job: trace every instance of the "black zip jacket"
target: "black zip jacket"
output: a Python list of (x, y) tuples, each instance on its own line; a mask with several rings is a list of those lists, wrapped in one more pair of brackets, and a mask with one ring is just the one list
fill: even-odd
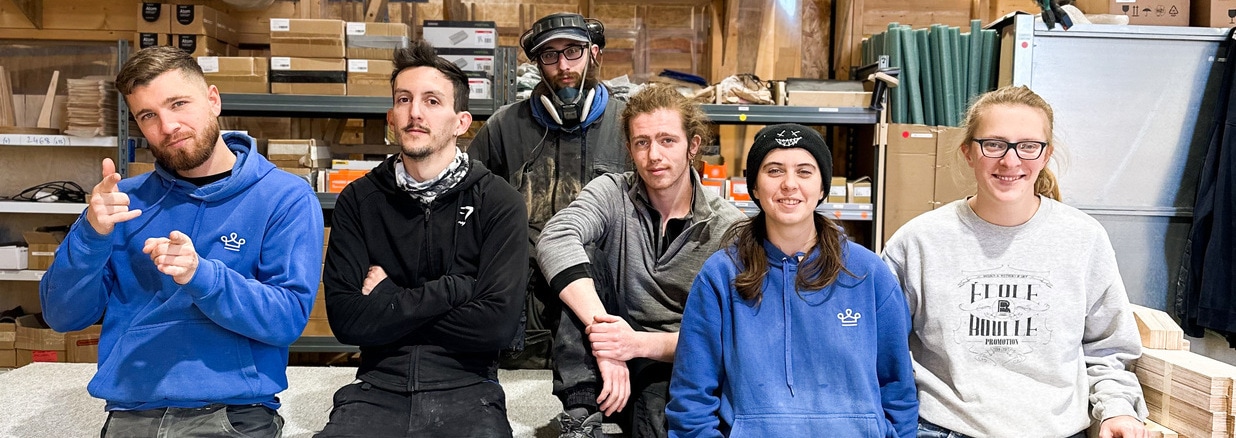
[[(385, 390), (405, 392), (456, 388), (495, 379), (500, 350), (509, 345), (519, 331), (527, 280), (527, 215), (521, 196), (507, 183), (474, 160), (466, 178), (426, 207), (396, 185), (393, 156), (364, 177), (347, 186), (337, 198), (323, 276), (329, 324), (339, 342), (361, 346), (361, 363), (356, 377)], [(389, 275), (368, 296), (360, 293), (370, 267), (379, 266)]]

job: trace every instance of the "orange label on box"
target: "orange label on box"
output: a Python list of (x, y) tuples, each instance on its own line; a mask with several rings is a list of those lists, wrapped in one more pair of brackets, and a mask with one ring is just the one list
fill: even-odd
[(58, 362), (58, 351), (52, 350), (36, 350), (31, 352), (32, 354), (32, 362)]
[(93, 338), (91, 339), (85, 339), (77, 340), (75, 344), (76, 346), (81, 347), (90, 346), (99, 344), (99, 338)]

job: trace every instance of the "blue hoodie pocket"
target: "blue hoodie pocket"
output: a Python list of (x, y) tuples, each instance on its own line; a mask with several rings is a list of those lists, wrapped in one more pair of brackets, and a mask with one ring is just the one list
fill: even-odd
[(91, 394), (112, 402), (131, 403), (152, 402), (161, 400), (184, 401), (214, 401), (256, 398), (262, 392), (249, 341), (209, 321), (176, 321), (167, 323), (130, 329), (122, 335), (90, 384), (89, 389)]
[(783, 413), (777, 414), (737, 415), (729, 436), (733, 438), (752, 437), (798, 437), (819, 436), (855, 438), (878, 438), (883, 436), (877, 418), (872, 414), (805, 414)]

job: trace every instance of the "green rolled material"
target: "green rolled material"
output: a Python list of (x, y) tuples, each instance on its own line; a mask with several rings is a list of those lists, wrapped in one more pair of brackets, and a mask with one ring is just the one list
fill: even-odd
[(903, 26), (900, 32), (902, 39), (902, 46), (904, 65), (901, 74), (901, 87), (905, 88), (907, 99), (907, 107), (909, 118), (909, 123), (918, 124), (924, 124), (924, 115), (921, 85), (919, 50), (914, 31), (907, 26)]
[[(885, 48), (889, 58), (889, 67), (894, 68), (903, 68), (901, 28), (895, 23), (890, 23), (887, 31), (885, 34)], [(891, 88), (890, 92), (892, 105), (891, 110), (891, 120), (895, 123), (906, 123), (908, 117), (906, 93), (903, 87), (900, 86)]]
[(956, 126), (957, 96), (956, 68), (955, 63), (955, 47), (950, 30), (947, 26), (940, 26), (933, 33), (937, 35), (936, 40), (939, 50), (934, 55), (933, 61), (939, 63), (942, 75), (938, 80), (941, 85), (943, 105), (942, 120), (945, 126)]
[(930, 50), (928, 41), (929, 35), (929, 29), (918, 29), (913, 31), (913, 38), (916, 42), (919, 71), (919, 90), (922, 101), (923, 119), (923, 124), (932, 126), (936, 125), (934, 89), (935, 78), (933, 66), (930, 57)]
[(982, 45), (982, 57), (980, 73), (980, 94), (995, 89), (996, 83), (997, 71), (996, 60), (999, 56), (998, 51), (998, 35), (996, 31), (992, 29), (985, 29), (981, 31), (983, 44)]
[(982, 30), (980, 20), (971, 20), (970, 25), (970, 33), (969, 68), (967, 71), (967, 79), (968, 89), (966, 101), (966, 108), (968, 109), (969, 104), (982, 92), (984, 87), (981, 81), (981, 72), (983, 69), (983, 53)]

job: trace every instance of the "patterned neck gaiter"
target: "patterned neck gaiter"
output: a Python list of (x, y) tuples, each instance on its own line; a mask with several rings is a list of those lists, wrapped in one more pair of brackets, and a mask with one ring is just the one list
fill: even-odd
[(402, 163), (403, 158), (401, 154), (394, 163), (396, 178), (398, 185), (425, 206), (429, 205), (439, 196), (456, 185), (465, 178), (470, 169), (470, 161), (467, 154), (457, 148), (454, 160), (451, 164), (433, 179), (419, 183), (408, 173)]

